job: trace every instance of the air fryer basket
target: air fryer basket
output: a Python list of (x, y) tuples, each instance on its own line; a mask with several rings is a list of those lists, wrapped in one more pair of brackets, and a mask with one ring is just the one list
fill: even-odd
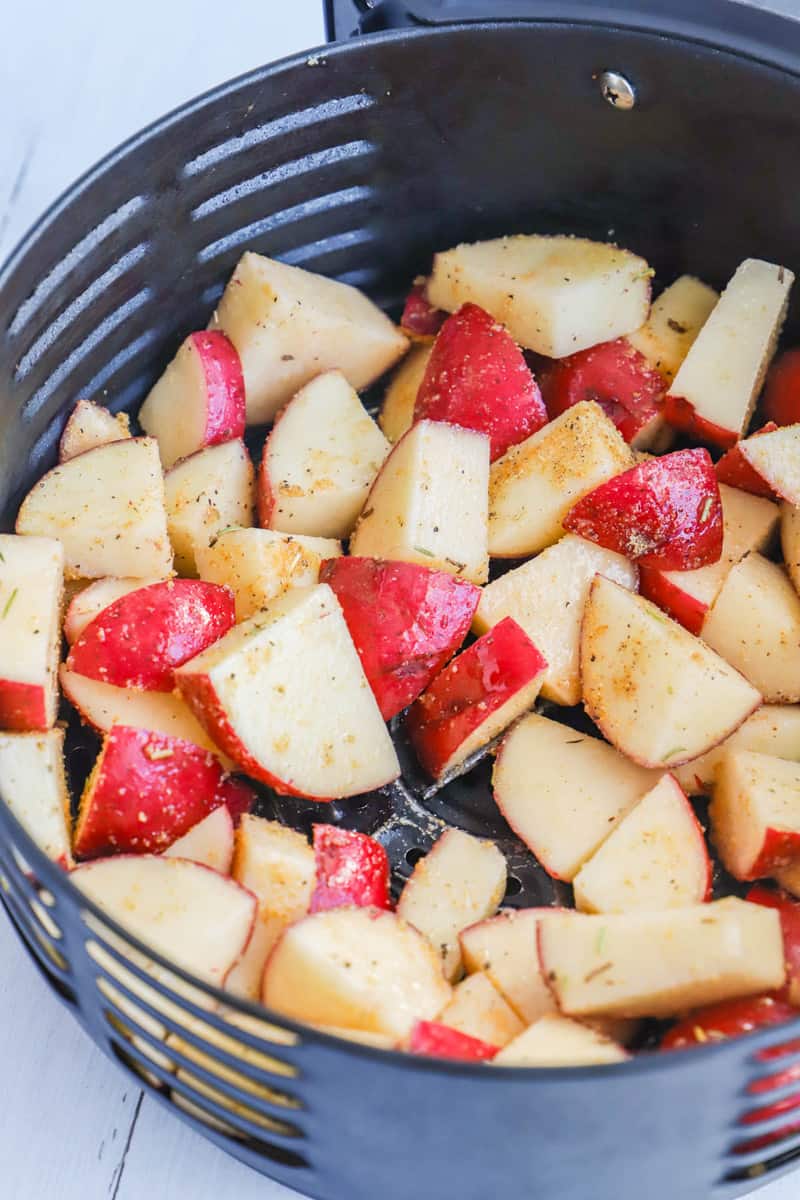
[[(675, 2), (660, 14), (661, 4), (497, 3), (495, 15), (536, 18), (483, 24), (473, 2), (329, 0), (329, 28), (345, 32), (405, 18), (420, 27), (361, 38), (255, 72), (196, 101), (139, 135), (81, 180), (26, 237), (0, 276), (0, 469), (3, 526), (10, 528), (20, 497), (53, 460), (65, 415), (79, 395), (133, 411), (187, 332), (204, 324), (239, 254), (246, 246), (360, 285), (392, 312), (435, 248), (506, 231), (569, 231), (620, 242), (647, 256), (663, 281), (688, 269), (719, 286), (744, 254), (800, 264), (800, 25), (719, 0), (704, 5), (702, 25)], [(226, 996), (223, 1014), (209, 1010), (219, 994), (149, 953), (85, 902), (0, 803), (0, 898), (39, 970), (92, 1036), (157, 1096), (225, 1149), (265, 1174), (323, 1200), (402, 1200), (411, 1190), (423, 1200), (482, 1200), (506, 1193), (564, 1200), (734, 1196), (800, 1160), (800, 1132), (790, 1113), (759, 1120), (763, 1105), (800, 1098), (799, 1024), (683, 1054), (644, 1057), (623, 1066), (565, 1071), (496, 1070), (420, 1060), (331, 1039)], [(409, 764), (402, 783), (378, 795), (333, 806), (336, 819), (378, 835), (389, 848), (398, 881), (447, 821), (498, 838), (511, 863), (510, 904), (548, 903), (557, 897), (552, 884), (496, 816), (485, 765), (432, 796)], [(315, 807), (263, 792), (263, 812), (307, 829)], [(601, 93), (605, 69), (621, 71), (636, 91), (636, 106), (624, 112)], [(79, 776), (93, 737), (72, 722), (69, 767)]]

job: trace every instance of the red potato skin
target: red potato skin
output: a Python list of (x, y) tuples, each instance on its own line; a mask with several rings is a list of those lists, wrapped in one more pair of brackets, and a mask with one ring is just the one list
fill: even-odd
[(174, 579), (145, 587), (125, 595), (99, 613), (72, 646), (67, 661), (68, 670), (117, 686), (170, 692), (175, 685), (174, 670), (200, 653), (227, 632), (235, 622), (235, 604), (232, 592), (226, 587), (198, 580)]
[(417, 1021), (412, 1030), (408, 1047), (411, 1053), (419, 1055), (465, 1061), (490, 1061), (499, 1053), (499, 1048), (437, 1022), (427, 1021)]
[(417, 564), (360, 557), (343, 557), (325, 561), (320, 572), (320, 581), (329, 584), (337, 597), (366, 675), (386, 722), (415, 700), (462, 644), (468, 633), (482, 590), (468, 581)]
[(787, 1001), (796, 1007), (800, 1007), (800, 901), (796, 900), (781, 890), (773, 890), (761, 885), (756, 885), (749, 890), (745, 898), (749, 902), (775, 909), (779, 914), (783, 936), (787, 973), (787, 983), (784, 994)]
[(218, 788), (219, 795), (229, 811), (235, 829), (239, 825), (242, 816), (252, 811), (258, 798), (254, 790), (244, 781), (231, 776), (225, 776)]
[(576, 353), (560, 360), (553, 360), (540, 375), (540, 385), (549, 416), (553, 419), (581, 401), (596, 401), (629, 444), (656, 418), (661, 415), (667, 384), (659, 372), (650, 366), (645, 357), (624, 339), (616, 339)]
[(392, 906), (389, 889), (389, 863), (387, 853), (381, 844), (367, 835), (325, 824), (314, 824), (313, 841), (316, 870), (316, 882), (310, 904), (310, 912), (314, 913), (341, 907), (370, 907), (391, 910)]
[(431, 305), (426, 296), (427, 279), (421, 279), (414, 284), (406, 299), (400, 323), (401, 331), (414, 340), (421, 342), (430, 342), (435, 338), (447, 318), (446, 312)]
[(663, 1051), (680, 1049), (725, 1040), (762, 1028), (778, 1024), (797, 1018), (797, 1010), (787, 1003), (780, 994), (767, 994), (762, 996), (726, 1001), (695, 1010), (668, 1030), (660, 1043)]
[(199, 357), (202, 367), (206, 390), (206, 422), (204, 445), (209, 446), (244, 437), (245, 430), (245, 384), (240, 358), (230, 339), (220, 331), (202, 331), (191, 334), (187, 340)]
[[(741, 450), (741, 442), (727, 451), (717, 463), (715, 469), (718, 481), (740, 489), (754, 495), (773, 500), (777, 500), (777, 495), (771, 487), (751, 465)], [(755, 437), (778, 429), (778, 425), (770, 421), (751, 436)]]
[(665, 397), (663, 414), (668, 423), (681, 432), (702, 442), (712, 444), (726, 450), (735, 445), (739, 438), (738, 431), (723, 428), (698, 415), (692, 403), (681, 397), (669, 395)]
[(447, 762), (469, 736), (492, 714), (547, 668), (547, 661), (513, 618), (507, 617), (467, 648), (436, 676), (429, 687), (409, 709), (405, 727), (420, 762), (427, 772), (435, 778), (441, 774)]
[(768, 420), (779, 426), (791, 425), (800, 422), (800, 348), (785, 351), (775, 359), (768, 373), (763, 395), (763, 410)]
[(225, 801), (225, 774), (219, 761), (210, 753), (185, 740), (130, 727), (116, 726), (105, 738), (100, 754), (83, 792), (74, 840), (75, 853), (83, 859), (112, 853), (157, 853), (165, 849)]
[(661, 569), (656, 568), (640, 567), (639, 593), (656, 604), (666, 613), (694, 635), (699, 636), (709, 607), (683, 591), (673, 581), (669, 580)]
[(51, 726), (47, 716), (46, 691), (42, 685), (25, 683), (7, 679), (0, 679), (0, 729), (13, 732), (36, 732), (45, 731)]
[(645, 461), (599, 485), (576, 503), (564, 519), (564, 527), (571, 532), (638, 562), (641, 566), (666, 570), (692, 570), (718, 561), (722, 553), (723, 523), (721, 500), (712, 460), (707, 450), (698, 448), (678, 451)]
[(739, 878), (749, 882), (769, 876), (777, 869), (793, 862), (800, 857), (800, 832), (768, 828), (764, 832), (764, 838), (758, 853), (745, 874)]
[(525, 439), (546, 424), (548, 417), (539, 389), (521, 351), (504, 327), (477, 305), (468, 302), (445, 321), (436, 339), (415, 403), (414, 418), (447, 422), (490, 436), (490, 460), (495, 461), (511, 446)]

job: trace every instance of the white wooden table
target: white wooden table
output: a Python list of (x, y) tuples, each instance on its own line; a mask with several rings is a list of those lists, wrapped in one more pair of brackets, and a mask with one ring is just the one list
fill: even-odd
[[(320, 0), (140, 0), (131, 6), (95, 0), (28, 0), (4, 7), (0, 45), (0, 110), (4, 115), (0, 147), (0, 260), (29, 224), (68, 183), (123, 138), (182, 101), (254, 66), (323, 41)], [(268, 1182), (232, 1160), (149, 1100), (99, 1053), (37, 977), (4, 918), (0, 916), (0, 1058), (4, 1091), (0, 1121), (0, 1195), (6, 1200), (202, 1200), (288, 1200), (296, 1194)], [(797, 1200), (800, 1183), (795, 1177), (761, 1191), (764, 1200)], [(765, 6), (800, 11), (800, 0), (773, 0)]]

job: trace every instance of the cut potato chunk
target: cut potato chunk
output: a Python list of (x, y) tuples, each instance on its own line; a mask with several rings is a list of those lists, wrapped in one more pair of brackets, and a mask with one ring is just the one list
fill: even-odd
[(661, 293), (653, 304), (646, 322), (640, 329), (628, 336), (628, 341), (669, 381), (673, 378), (719, 299), (718, 292), (693, 276), (683, 275)]
[(452, 998), (438, 1017), (440, 1023), (495, 1047), (503, 1047), (523, 1031), (524, 1025), (486, 972), (477, 972), (464, 979), (454, 988)]
[(258, 481), (259, 520), (262, 526), (284, 532), (331, 538), (344, 538), (350, 534), (376, 476), (390, 450), (390, 444), (364, 408), (353, 388), (339, 371), (326, 372), (305, 385), (282, 410), (264, 446)]
[(406, 338), (368, 298), (353, 287), (248, 251), (242, 256), (224, 292), (210, 326), (225, 331), (239, 353), (244, 374), (248, 424), (266, 423), (304, 384), (323, 371), (339, 368), (354, 388), (364, 389), (396, 362), (409, 346)]
[(497, 756), (493, 778), (494, 796), (499, 809), (518, 837), (528, 846), (548, 872), (555, 877), (571, 882), (585, 861), (591, 857), (629, 811), (654, 785), (658, 776), (628, 760), (604, 742), (535, 713), (518, 722), (503, 741)]
[(483, 308), (506, 327), (518, 344), (556, 359), (637, 330), (646, 320), (650, 302), (650, 270), (645, 260), (616, 246), (568, 236), (517, 235), (458, 247), (436, 255), (427, 293), (430, 303), (451, 313), (470, 300)]
[(70, 803), (64, 768), (64, 731), (60, 727), (39, 733), (0, 733), (0, 793), (2, 799), (32, 839), (47, 856), (66, 868), (72, 867)]
[(80, 454), (99, 446), (130, 438), (129, 418), (124, 412), (114, 416), (108, 409), (86, 400), (79, 400), (68, 419), (59, 442), (59, 462), (63, 463)]
[(564, 533), (562, 522), (573, 503), (599, 484), (634, 465), (632, 452), (614, 425), (596, 403), (582, 400), (494, 462), (491, 468), (489, 486), (489, 553), (494, 557), (510, 557), (534, 554), (557, 540)]
[(192, 828), (163, 852), (165, 857), (185, 858), (204, 865), (225, 875), (230, 875), (234, 849), (234, 828), (232, 816), (226, 804), (222, 804)]
[(800, 424), (768, 430), (764, 430), (738, 443), (737, 448), (744, 461), (772, 493), (793, 505), (800, 505)]
[(413, 562), (452, 573), (475, 583), (484, 583), (488, 576), (487, 517), (487, 492), (489, 473), (489, 440), (487, 436), (444, 423), (425, 420), (418, 422), (396, 445), (376, 478), (350, 542), (350, 553), (356, 555)]
[(404, 888), (397, 906), (397, 913), (425, 935), (442, 959), (445, 976), (452, 980), (460, 974), (462, 967), (459, 933), (468, 926), (494, 915), (504, 895), (506, 887), (506, 861), (494, 843), (476, 838), (455, 828), (449, 828), (444, 832), (428, 855), (419, 860)]
[(337, 600), (328, 585), (321, 584), (311, 589), (294, 589), (271, 603), (267, 609), (236, 626), (215, 644), (176, 671), (178, 687), (214, 740), (249, 774), (285, 793), (323, 799), (365, 793), (389, 783), (400, 774), (397, 756), (364, 673)]
[(245, 952), (226, 980), (226, 990), (255, 1001), (260, 997), (264, 967), (270, 952), (285, 929), (308, 913), (315, 879), (314, 851), (303, 835), (283, 825), (245, 813), (236, 834), (236, 844), (233, 877), (257, 897), (258, 914), (253, 934)]
[(262, 609), (290, 588), (313, 586), (319, 582), (319, 573), (322, 561), (341, 556), (342, 548), (339, 540), (284, 534), (259, 528), (233, 528), (221, 530), (208, 545), (197, 545), (195, 559), (200, 578), (229, 587), (235, 596), (237, 621), (242, 621)]
[(21, 732), (46, 730), (55, 723), (58, 704), (57, 672), (60, 647), (60, 623), (63, 587), (64, 556), (61, 543), (49, 537), (22, 537), (11, 534), (0, 534), (0, 728)]
[(780, 988), (785, 980), (784, 949), (778, 912), (731, 897), (713, 903), (655, 913), (584, 915), (569, 913), (555, 917), (540, 928), (539, 943), (542, 966), (562, 1011), (573, 1016), (607, 1015), (631, 1017), (669, 1017), (702, 1005)]
[(731, 874), (742, 880), (754, 880), (800, 861), (800, 764), (768, 755), (742, 750), (728, 750), (719, 766), (710, 812), (713, 839), (723, 863)]
[(254, 499), (254, 470), (243, 441), (232, 441), (203, 449), (176, 464), (165, 476), (165, 490), (169, 535), (175, 554), (175, 567), (180, 574), (193, 576), (197, 574), (196, 551), (205, 546), (223, 529), (231, 526), (246, 527), (253, 525)]
[(541, 971), (537, 948), (539, 923), (549, 919), (561, 910), (543, 908), (505, 910), (496, 916), (477, 923), (461, 931), (459, 938), (464, 966), (470, 974), (484, 972), (512, 1007), (524, 1024), (529, 1024), (555, 1009), (555, 1001)]
[(755, 712), (725, 741), (706, 754), (675, 769), (674, 774), (681, 787), (690, 794), (699, 794), (708, 792), (715, 781), (717, 771), (724, 755), (730, 750), (749, 750), (800, 763), (800, 706), (788, 705), (764, 705)]
[(378, 422), (386, 438), (392, 443), (396, 443), (413, 426), (416, 398), (432, 352), (432, 345), (415, 345), (393, 375), (387, 387), (378, 418)]
[(626, 1061), (630, 1056), (620, 1045), (585, 1025), (554, 1013), (542, 1017), (503, 1049), (493, 1060), (494, 1064), (503, 1067), (566, 1067), (602, 1065)]
[(676, 427), (724, 447), (732, 446), (742, 435), (748, 425), (783, 324), (794, 274), (785, 267), (754, 259), (747, 259), (741, 263), (703, 327), (674, 378), (666, 399), (665, 415)]
[(67, 609), (64, 620), (64, 634), (71, 646), (98, 614), (116, 601), (129, 593), (165, 581), (159, 578), (148, 578), (138, 579), (109, 577), (94, 581), (80, 591), (72, 600)]
[(653, 604), (600, 576), (592, 584), (582, 631), (581, 660), (585, 709), (614, 747), (643, 766), (667, 768), (700, 756), (730, 735), (762, 702), (758, 690), (715, 652), (666, 616)]
[(133, 577), (167, 576), (172, 570), (172, 553), (167, 531), (163, 481), (156, 440), (149, 438), (135, 438), (104, 445), (73, 458), (45, 474), (34, 486), (21, 504), (16, 523), (16, 533), (49, 536), (63, 543), (66, 578)]
[(571, 533), (522, 566), (508, 572), (484, 588), (473, 624), (474, 632), (482, 634), (506, 617), (512, 617), (533, 641), (547, 661), (547, 669), (541, 691), (542, 697), (563, 705), (576, 705), (581, 699), (579, 655), (581, 621), (591, 582), (596, 574), (602, 574), (631, 589), (636, 590), (638, 573), (634, 565), (620, 555), (597, 546)]
[(781, 537), (782, 549), (785, 566), (796, 592), (800, 593), (800, 507), (784, 504), (781, 507)]
[(712, 871), (703, 832), (683, 791), (672, 776), (666, 775), (627, 815), (593, 856), (581, 869), (573, 881), (576, 908), (587, 913), (659, 911), (703, 903), (710, 897)]
[(386, 1034), (397, 1040), (407, 1038), (416, 1020), (431, 1020), (448, 1002), (452, 991), (442, 974), (439, 957), (426, 939), (412, 926), (394, 914), (371, 908), (334, 909), (305, 918), (290, 927), (282, 936), (269, 958), (264, 975), (262, 1003), (298, 1021)]
[(704, 622), (702, 632), (703, 640), (750, 681), (762, 694), (765, 701), (773, 703), (800, 702), (800, 599), (781, 567), (756, 553), (751, 553), (732, 568)]

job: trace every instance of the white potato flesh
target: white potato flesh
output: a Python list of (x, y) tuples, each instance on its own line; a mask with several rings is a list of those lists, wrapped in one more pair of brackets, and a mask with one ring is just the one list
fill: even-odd
[(492, 1065), (504, 1067), (569, 1067), (603, 1065), (627, 1061), (630, 1056), (620, 1045), (584, 1024), (555, 1013), (542, 1017), (504, 1048), (492, 1061)]
[(404, 887), (397, 905), (397, 913), (423, 933), (441, 957), (445, 976), (451, 980), (457, 978), (463, 968), (458, 934), (470, 925), (494, 915), (505, 893), (507, 873), (505, 858), (493, 842), (476, 838), (458, 829), (449, 828), (442, 834), (429, 854), (419, 860)]
[(358, 396), (341, 372), (329, 371), (306, 384), (282, 410), (265, 445), (261, 469), (262, 501), (269, 514), (263, 523), (277, 531), (329, 538), (345, 538), (350, 534), (376, 476), (390, 450), (390, 444), (364, 408)]
[(765, 704), (750, 716), (728, 739), (700, 758), (675, 768), (674, 774), (681, 787), (690, 794), (701, 794), (710, 791), (723, 756), (730, 750), (749, 750), (800, 763), (800, 706)]
[(70, 644), (74, 643), (85, 629), (99, 613), (116, 601), (131, 592), (156, 583), (164, 581), (164, 577), (141, 578), (119, 578), (109, 577), (96, 580), (81, 590), (72, 600), (67, 609), (64, 620), (64, 634)]
[(60, 727), (41, 733), (0, 733), (0, 793), (2, 799), (39, 848), (50, 858), (68, 867), (72, 865), (70, 804), (64, 769), (64, 731)]
[(397, 1039), (390, 1035), (374, 1032), (355, 1029), (348, 1029), (336, 1026), (322, 1024), (318, 1024), (313, 1027), (322, 1033), (374, 1048), (390, 1050), (399, 1048), (397, 1044)]
[(800, 505), (800, 423), (748, 438), (739, 443), (739, 449), (745, 460), (777, 495), (792, 505)]
[(255, 1001), (260, 998), (264, 966), (268, 956), (280, 936), (288, 926), (307, 914), (315, 881), (315, 862), (314, 851), (304, 836), (290, 828), (251, 814), (244, 814), (236, 834), (236, 848), (233, 867), (233, 877), (255, 895), (258, 901), (258, 914), (252, 938), (244, 954), (226, 980), (226, 990)]
[(59, 443), (59, 461), (64, 462), (80, 454), (99, 446), (130, 438), (129, 418), (124, 412), (114, 416), (109, 410), (90, 401), (79, 400), (67, 421)]
[(699, 418), (738, 438), (746, 429), (783, 325), (794, 274), (787, 268), (760, 260), (747, 259), (740, 264), (686, 356), (671, 385), (668, 395), (688, 401)]
[(479, 584), (488, 579), (488, 519), (489, 437), (445, 423), (422, 419), (395, 446), (375, 480), (350, 542), (350, 553), (356, 555), (413, 562), (434, 569), (440, 569)]
[(586, 600), (592, 580), (596, 574), (602, 574), (633, 590), (638, 586), (637, 568), (625, 558), (572, 534), (568, 534), (531, 560), (484, 587), (473, 625), (474, 633), (483, 634), (505, 617), (512, 617), (532, 640), (547, 660), (547, 669), (541, 691), (542, 697), (562, 705), (576, 705), (581, 699), (579, 652), (581, 624)]
[(552, 919), (540, 930), (541, 963), (563, 1013), (576, 1016), (670, 1017), (699, 1006), (760, 993), (781, 987), (785, 977), (784, 949), (779, 916), (776, 911), (732, 897), (712, 903), (654, 913), (586, 915), (569, 913)]
[(584, 400), (569, 409), (522, 442), (512, 447), (491, 465), (489, 488), (489, 553), (494, 557), (528, 556), (542, 550), (563, 535), (562, 521), (575, 502), (601, 483), (634, 465), (633, 454), (614, 425), (597, 404)]
[(765, 701), (772, 703), (794, 703), (800, 700), (800, 598), (781, 567), (756, 553), (750, 553), (732, 568), (704, 622), (702, 630), (702, 639), (749, 680), (762, 694)]
[(592, 857), (573, 880), (576, 908), (588, 913), (660, 911), (704, 903), (710, 887), (711, 869), (703, 832), (683, 791), (672, 776), (666, 775), (626, 816)]
[(763, 873), (759, 868), (758, 859), (771, 835), (797, 843), (797, 853), (792, 855), (788, 845), (784, 845), (787, 867), (800, 857), (800, 764), (769, 755), (743, 750), (728, 750), (719, 765), (710, 811), (713, 840), (723, 863), (730, 873), (740, 879), (750, 879)]
[(195, 556), (199, 577), (204, 580), (229, 587), (235, 596), (237, 621), (242, 621), (262, 609), (290, 588), (313, 586), (318, 583), (320, 566), (324, 560), (341, 556), (342, 546), (338, 540), (285, 534), (258, 528), (223, 529), (209, 544), (196, 546)]
[(77, 674), (61, 664), (60, 679), (64, 694), (77, 710), (85, 722), (101, 732), (109, 732), (114, 725), (122, 725), (156, 732), (187, 740), (212, 752), (223, 761), (228, 762), (194, 716), (184, 701), (177, 694), (122, 688)]
[(230, 875), (234, 849), (234, 830), (233, 821), (229, 810), (224, 803), (210, 813), (164, 851), (164, 856), (183, 858), (199, 863), (226, 875)]
[(518, 837), (528, 846), (548, 872), (555, 877), (571, 882), (585, 861), (593, 855), (629, 811), (654, 785), (659, 775), (633, 763), (603, 741), (578, 732), (546, 717), (533, 713), (517, 723), (504, 740), (497, 755), (493, 777), (494, 796), (499, 809)]
[(205, 448), (176, 464), (165, 474), (165, 494), (169, 535), (175, 554), (175, 567), (180, 575), (197, 576), (196, 552), (199, 548), (207, 546), (221, 530), (230, 527), (250, 527), (253, 523), (255, 492), (253, 466), (243, 441), (236, 440)]
[(240, 355), (245, 383), (248, 425), (267, 422), (308, 381), (325, 370), (340, 369), (353, 387), (360, 390), (371, 384), (406, 352), (408, 340), (367, 297), (353, 287), (248, 251), (238, 262), (209, 327), (226, 333)]
[(396, 753), (364, 673), (337, 600), (328, 585), (321, 584), (311, 589), (293, 590), (274, 601), (268, 608), (238, 625), (200, 655), (178, 669), (175, 676), (181, 690), (191, 690), (191, 676), (210, 694), (211, 719), (229, 723), (242, 756), (282, 785), (308, 797), (343, 797), (371, 791), (396, 779), (400, 771)]
[(73, 458), (45, 474), (29, 492), (18, 511), (16, 533), (56, 538), (63, 543), (66, 578), (144, 577), (169, 575), (172, 568), (172, 552), (167, 532), (164, 486), (157, 444), (152, 438), (133, 438), (101, 446)]
[[(60, 651), (60, 624), (63, 587), (64, 554), (60, 542), (50, 537), (22, 537), (11, 534), (0, 534), (0, 693), (8, 693), (8, 706), (33, 718), (25, 724), (32, 729), (55, 723), (58, 704), (57, 670)], [(26, 685), (39, 690), (27, 700), (24, 696), (14, 701), (15, 685)], [(4, 708), (7, 702), (3, 697), (0, 701)]]
[(796, 591), (800, 594), (800, 508), (784, 503), (781, 507), (781, 543), (784, 562), (789, 576)]
[(433, 305), (452, 313), (468, 300), (479, 305), (504, 325), (518, 344), (556, 359), (635, 331), (645, 322), (649, 310), (652, 272), (643, 258), (616, 246), (568, 236), (519, 235), (459, 246), (436, 255), (427, 289), (428, 299)]
[(79, 867), (71, 875), (72, 882), (91, 900), (132, 935), (175, 964), (207, 982), (219, 985), (246, 945), (251, 933), (256, 911), (256, 898), (232, 880), (211, 869), (185, 859), (148, 855), (105, 858)]
[(761, 695), (739, 672), (704, 643), (664, 615), (654, 604), (599, 576), (594, 581), (586, 607), (582, 634), (581, 661), (585, 709), (607, 739), (621, 752), (642, 765), (665, 769), (698, 757), (728, 737), (761, 704)]
[(486, 972), (478, 972), (468, 976), (454, 987), (452, 998), (439, 1015), (437, 1019), (441, 1024), (494, 1046), (503, 1047), (523, 1031), (524, 1025)]
[(719, 487), (723, 516), (723, 543), (721, 556), (717, 562), (689, 571), (664, 571), (664, 578), (706, 609), (713, 604), (731, 568), (752, 550), (765, 550), (771, 543), (781, 514), (778, 506), (768, 499), (755, 496), (721, 483)]
[(669, 382), (673, 378), (719, 299), (719, 294), (712, 288), (693, 276), (683, 275), (663, 291), (653, 303), (647, 320), (641, 328), (628, 336), (628, 340)]
[(485, 972), (525, 1025), (529, 1024), (555, 1009), (555, 1001), (541, 971), (537, 948), (539, 923), (549, 920), (559, 910), (544, 908), (506, 910), (493, 917), (463, 929), (459, 936), (464, 967), (469, 974)]
[(269, 958), (264, 975), (262, 997), (263, 1004), (299, 1021), (357, 1029), (389, 1035), (397, 1040), (407, 1037), (416, 1020), (433, 1020), (450, 999), (451, 990), (441, 971), (440, 959), (425, 937), (396, 914), (369, 908), (349, 908), (321, 912), (295, 923), (283, 934)]
[(387, 387), (378, 418), (378, 422), (386, 438), (392, 443), (396, 443), (413, 425), (416, 398), (432, 352), (432, 345), (418, 345), (413, 347), (394, 373)]

